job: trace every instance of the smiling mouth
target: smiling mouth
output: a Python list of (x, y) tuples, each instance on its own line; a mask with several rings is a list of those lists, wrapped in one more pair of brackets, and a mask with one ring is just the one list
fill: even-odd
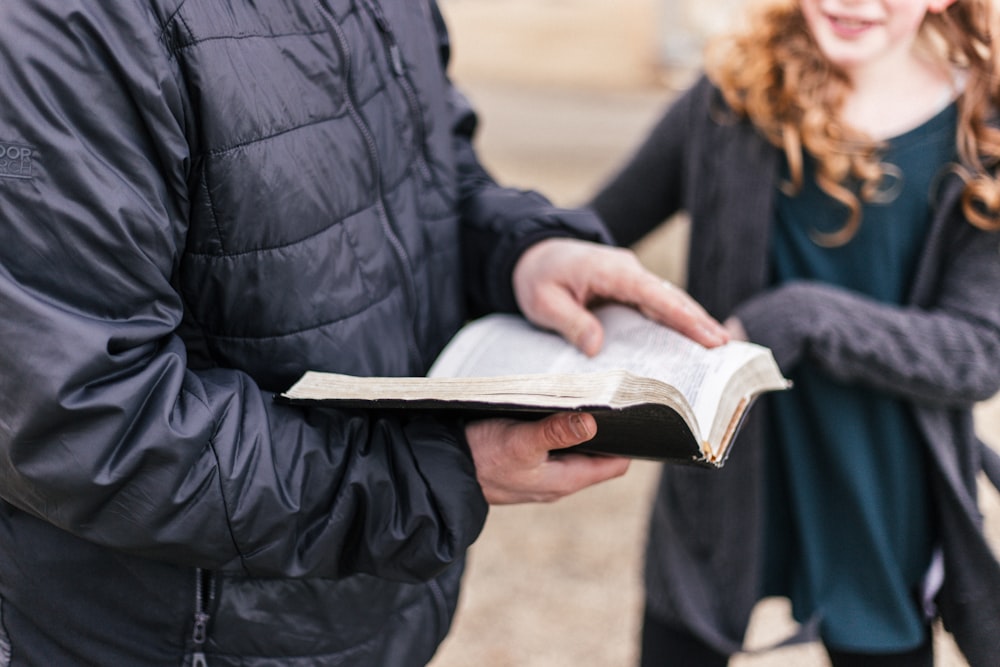
[(836, 32), (846, 35), (852, 35), (860, 33), (876, 25), (876, 22), (857, 18), (839, 16), (827, 15), (828, 20)]

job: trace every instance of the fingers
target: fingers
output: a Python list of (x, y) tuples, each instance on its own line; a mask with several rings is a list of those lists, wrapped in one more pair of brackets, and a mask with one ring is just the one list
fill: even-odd
[(542, 305), (536, 312), (534, 319), (537, 325), (550, 329), (559, 334), (587, 356), (594, 356), (599, 352), (603, 344), (603, 330), (599, 321), (590, 310), (584, 307), (563, 290), (553, 290), (550, 297), (541, 301)]
[(596, 421), (591, 414), (572, 412), (570, 413), (554, 414), (536, 423), (526, 424), (526, 430), (531, 429), (540, 431), (538, 442), (534, 445), (546, 452), (578, 445), (593, 438), (597, 431)]
[[(647, 270), (632, 251), (620, 249), (606, 249), (597, 245), (594, 250), (596, 254), (606, 255), (606, 261), (591, 260), (591, 264), (600, 266), (605, 275), (595, 281), (593, 293), (597, 296), (633, 305), (647, 317), (672, 328), (707, 347), (714, 347), (728, 342), (728, 331), (683, 289)], [(616, 250), (612, 254), (607, 254), (607, 250)]]
[(533, 422), (493, 419), (470, 423), (466, 432), (477, 470), (477, 475), (487, 500), (492, 504), (508, 504), (528, 502), (550, 502), (592, 485), (625, 474), (629, 464), (627, 459), (567, 453), (552, 457), (551, 452), (581, 444), (596, 435), (596, 423), (591, 415), (570, 413), (555, 415)]
[(603, 338), (600, 323), (586, 308), (599, 300), (610, 300), (635, 306), (652, 319), (675, 329), (706, 347), (713, 347), (728, 342), (728, 332), (685, 292), (645, 269), (633, 251), (568, 239), (547, 239), (526, 250), (515, 269), (514, 283), (519, 305), (526, 316), (538, 325), (557, 331), (587, 355), (594, 355), (600, 349)]
[(651, 319), (673, 328), (706, 347), (715, 347), (727, 343), (730, 336), (726, 328), (708, 314), (700, 304), (684, 291), (667, 281), (657, 279), (653, 282), (645, 281), (636, 291), (642, 295), (635, 303), (642, 313)]
[(513, 283), (519, 307), (529, 320), (541, 327), (555, 331), (587, 354), (594, 354), (600, 347), (602, 335), (599, 323), (585, 308), (591, 297), (586, 280), (581, 277), (590, 270), (577, 262), (582, 243), (565, 239), (547, 239), (533, 245), (523, 253), (514, 270)]
[(562, 492), (550, 499), (555, 500), (599, 483), (624, 475), (629, 468), (630, 460), (622, 457), (618, 457), (570, 453), (557, 456), (550, 461), (549, 468), (551, 475), (562, 486)]

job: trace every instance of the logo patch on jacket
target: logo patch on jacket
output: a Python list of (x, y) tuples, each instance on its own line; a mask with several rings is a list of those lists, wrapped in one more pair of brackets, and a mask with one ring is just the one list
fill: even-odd
[(28, 179), (32, 178), (32, 160), (34, 153), (33, 148), (0, 140), (0, 178), (11, 178)]

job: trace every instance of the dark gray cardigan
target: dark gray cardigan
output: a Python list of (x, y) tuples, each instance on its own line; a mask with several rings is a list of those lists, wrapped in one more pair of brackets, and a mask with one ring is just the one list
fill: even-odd
[[(835, 287), (803, 281), (768, 290), (768, 250), (780, 153), (746, 122), (736, 120), (716, 89), (704, 78), (671, 107), (627, 165), (598, 194), (592, 204), (621, 244), (630, 244), (677, 211), (686, 210), (692, 221), (687, 289), (718, 319), (737, 313), (752, 340), (771, 347), (784, 370), (809, 357), (837, 379), (876, 388), (909, 401), (930, 452), (932, 487), (947, 576), (937, 601), (942, 618), (972, 665), (996, 665), (1000, 651), (1000, 565), (984, 538), (976, 496), (977, 473), (985, 469), (995, 486), (1000, 482), (1000, 463), (973, 433), (972, 405), (993, 395), (1000, 385), (1000, 235), (980, 232), (963, 219), (959, 209), (961, 182), (953, 175), (943, 175), (933, 199), (934, 221), (905, 307), (890, 306)], [(761, 426), (766, 399), (753, 413), (726, 467), (717, 471), (666, 465), (653, 510), (646, 568), (647, 601), (650, 611), (668, 623), (684, 627), (725, 652), (739, 651), (752, 607), (759, 597), (762, 497)]]

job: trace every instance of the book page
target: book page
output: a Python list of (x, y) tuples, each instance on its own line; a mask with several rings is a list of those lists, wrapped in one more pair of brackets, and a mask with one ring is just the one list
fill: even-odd
[(429, 372), (430, 377), (463, 377), (542, 373), (577, 373), (624, 369), (638, 375), (660, 380), (676, 387), (692, 406), (699, 423), (707, 433), (725, 385), (733, 371), (764, 348), (748, 343), (732, 343), (720, 348), (708, 349), (673, 330), (650, 320), (633, 308), (610, 303), (595, 310), (605, 329), (605, 342), (601, 353), (590, 359), (557, 334), (536, 328), (521, 317), (512, 315), (491, 315), (468, 324), (444, 350)]

